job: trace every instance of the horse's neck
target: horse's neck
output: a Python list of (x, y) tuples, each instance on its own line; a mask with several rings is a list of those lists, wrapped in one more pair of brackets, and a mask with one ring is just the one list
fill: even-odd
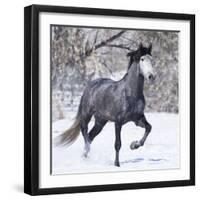
[(125, 81), (125, 87), (127, 96), (134, 97), (134, 98), (138, 98), (138, 97), (143, 95), (143, 91), (144, 79), (140, 74), (139, 71), (139, 67), (138, 63), (135, 63), (135, 61), (129, 69), (124, 81)]

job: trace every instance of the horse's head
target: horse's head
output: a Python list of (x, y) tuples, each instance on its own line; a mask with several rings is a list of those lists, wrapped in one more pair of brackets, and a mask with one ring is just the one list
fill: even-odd
[(153, 81), (155, 78), (155, 74), (152, 63), (152, 55), (151, 57), (152, 44), (149, 45), (149, 47), (143, 47), (142, 43), (140, 43), (139, 47), (136, 51), (132, 51), (127, 54), (128, 57), (130, 57), (129, 68), (130, 68), (133, 62), (139, 63), (140, 70), (139, 70), (141, 75), (143, 76), (148, 80)]

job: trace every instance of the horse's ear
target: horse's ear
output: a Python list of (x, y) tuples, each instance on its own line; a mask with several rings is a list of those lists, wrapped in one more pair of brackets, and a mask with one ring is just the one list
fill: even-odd
[(148, 51), (151, 55), (152, 48), (152, 44), (151, 42), (148, 48)]
[(139, 48), (140, 49), (144, 48), (143, 47), (142, 41), (141, 43), (140, 41)]
[(129, 51), (131, 52), (127, 53), (127, 57), (133, 56), (135, 52), (136, 51)]
[(127, 57), (131, 56), (132, 52), (128, 52), (130, 53), (127, 53)]

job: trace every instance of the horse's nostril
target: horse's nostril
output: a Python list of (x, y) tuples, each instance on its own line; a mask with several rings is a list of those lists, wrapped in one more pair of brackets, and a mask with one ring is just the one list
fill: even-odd
[(151, 80), (153, 79), (153, 75), (151, 73), (151, 76), (150, 74), (148, 78)]
[(152, 81), (155, 80), (155, 76), (152, 74), (150, 74), (148, 78), (150, 78), (148, 79)]

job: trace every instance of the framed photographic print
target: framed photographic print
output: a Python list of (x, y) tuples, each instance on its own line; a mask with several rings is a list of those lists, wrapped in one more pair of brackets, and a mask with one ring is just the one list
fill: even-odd
[(25, 75), (24, 162), (24, 192), (32, 195), (134, 189), (194, 185), (195, 183), (195, 16), (190, 14), (181, 14), (88, 8), (35, 5), (25, 7), (24, 50)]

